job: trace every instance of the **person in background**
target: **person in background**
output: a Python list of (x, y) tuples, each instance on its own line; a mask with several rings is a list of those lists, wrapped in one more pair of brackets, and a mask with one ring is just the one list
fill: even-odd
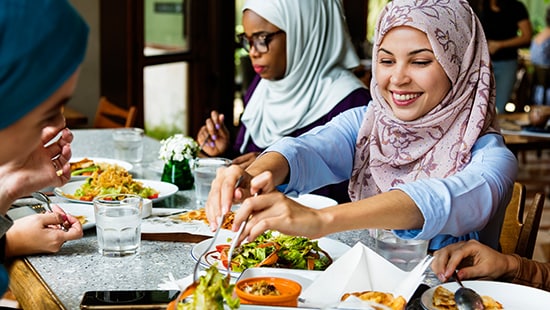
[[(236, 140), (232, 148), (228, 131), (224, 124), (224, 116), (216, 111), (211, 111), (211, 116), (200, 130), (197, 136), (198, 143), (203, 146), (202, 151), (209, 156), (221, 156), (232, 158), (234, 163), (246, 168), (257, 156), (263, 150), (285, 136), (297, 136), (317, 126), (325, 123), (341, 112), (351, 108), (368, 104), (371, 98), (366, 86), (350, 71), (361, 64), (348, 35), (341, 0), (277, 0), (273, 1), (249, 0), (244, 4), (242, 21), (244, 33), (239, 35), (240, 42), (249, 53), (254, 70), (257, 74), (251, 83), (244, 98), (245, 108)], [(316, 191), (315, 193), (330, 197), (342, 202), (349, 201), (346, 182)]]
[(533, 31), (529, 18), (528, 12), (525, 6), (522, 2), (515, 0), (469, 0), (472, 7), (476, 12), (482, 23), (489, 46), (496, 84), (496, 108), (499, 113), (504, 113), (506, 104), (509, 100), (512, 94), (516, 80), (516, 74), (518, 67), (518, 48), (528, 47), (531, 41)]
[(433, 271), (438, 277), (440, 281), (445, 282), (450, 278), (456, 269), (458, 277), (463, 280), (468, 279), (475, 279), (498, 280), (534, 287), (548, 291), (550, 291), (550, 263), (543, 263), (528, 259), (515, 254), (510, 255), (501, 253), (474, 240), (470, 240), (466, 242), (461, 242), (447, 246), (435, 252), (431, 267)]
[[(0, 99), (0, 106), (4, 112), (0, 118), (0, 224), (1, 250), (10, 255), (36, 252), (27, 247), (30, 243), (40, 251), (53, 252), (56, 246), (50, 247), (40, 244), (41, 240), (45, 243), (52, 239), (61, 240), (75, 239), (82, 236), (82, 228), (79, 222), (56, 208), (56, 214), (43, 214), (32, 217), (42, 223), (28, 226), (29, 222), (12, 226), (12, 222), (5, 214), (15, 200), (47, 186), (61, 186), (70, 179), (70, 146), (73, 136), (66, 127), (62, 109), (74, 91), (87, 43), (88, 27), (80, 16), (66, 0), (2, 0), (0, 4)], [(0, 269), (0, 292), (4, 292), (9, 281), (3, 265)], [(68, 231), (61, 230), (58, 224), (64, 224)], [(57, 241), (57, 245), (61, 245), (63, 241)]]
[[(534, 37), (531, 43), (530, 50), (530, 60), (532, 64), (545, 67), (550, 67), (550, 6), (548, 6), (546, 10), (545, 21), (545, 27), (536, 35)], [(543, 94), (544, 90), (542, 85), (536, 85), (535, 88), (533, 98), (537, 104), (543, 104)], [(550, 102), (550, 90), (547, 90), (546, 96), (547, 98), (547, 102)]]
[[(227, 212), (234, 202), (243, 202), (234, 219), (233, 229), (237, 229), (244, 220), (250, 218), (240, 239), (252, 240), (270, 228), (286, 234), (315, 238), (342, 231), (361, 229), (392, 229), (400, 238), (431, 240), (429, 248), (435, 250), (460, 240), (478, 239), (496, 248), (506, 207), (510, 199), (517, 172), (517, 161), (505, 144), (499, 129), (494, 106), (494, 81), (491, 77), (489, 50), (479, 21), (466, 1), (423, 1), (422, 7), (415, 0), (395, 0), (389, 2), (379, 17), (374, 37), (371, 90), (373, 98), (369, 105), (344, 111), (330, 122), (296, 138), (285, 137), (270, 147), (245, 170), (236, 165), (219, 170), (206, 204), (207, 216), (213, 230), (217, 227), (216, 219)], [(291, 193), (306, 193), (329, 182), (350, 179), (349, 192), (353, 202), (317, 210), (301, 205), (285, 195)], [(284, 194), (274, 189), (276, 185), (288, 183)], [(243, 181), (235, 188), (238, 179)]]

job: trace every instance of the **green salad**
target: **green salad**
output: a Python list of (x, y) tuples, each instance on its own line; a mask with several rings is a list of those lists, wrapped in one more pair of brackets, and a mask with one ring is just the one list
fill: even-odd
[[(232, 270), (240, 272), (248, 268), (265, 266), (271, 267), (312, 270), (324, 270), (333, 262), (328, 253), (319, 247), (318, 241), (313, 241), (306, 237), (290, 236), (282, 234), (276, 231), (267, 231), (251, 242), (246, 243), (236, 248), (231, 261), (232, 265)], [(224, 256), (222, 252), (222, 261)]]
[(193, 293), (192, 297), (182, 303), (178, 303), (177, 310), (211, 309), (213, 310), (220, 309), (220, 310), (224, 309), (224, 301), (230, 309), (238, 309), (240, 305), (240, 301), (238, 297), (233, 297), (234, 284), (230, 284), (226, 281), (226, 277), (219, 272), (217, 267), (213, 265), (206, 270), (206, 274), (200, 277), (198, 285)]

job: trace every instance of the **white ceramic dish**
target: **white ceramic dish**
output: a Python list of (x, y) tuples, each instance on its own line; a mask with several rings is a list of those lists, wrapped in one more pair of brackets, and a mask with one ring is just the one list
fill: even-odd
[[(200, 263), (202, 267), (207, 268), (216, 262), (219, 269), (225, 272), (225, 268), (219, 259), (217, 254), (213, 254), (206, 257), (201, 255), (204, 253), (211, 241), (211, 237), (195, 245), (191, 251), (192, 258), (196, 261), (200, 258)], [(351, 248), (348, 245), (336, 240), (328, 238), (320, 238), (318, 243), (320, 247), (328, 253), (334, 261), (335, 261)], [(233, 237), (236, 233), (229, 230), (222, 229), (217, 238), (217, 242), (208, 251), (215, 251), (216, 245), (224, 244), (228, 244), (228, 239)], [(235, 272), (231, 272), (232, 276), (237, 277), (242, 273)]]
[[(159, 181), (140, 179), (135, 179), (135, 181), (142, 182), (143, 186), (150, 187), (159, 191), (159, 195), (158, 198), (152, 199), (153, 203), (159, 201), (168, 197), (174, 194), (178, 191), (178, 187), (175, 185), (170, 183)], [(65, 194), (72, 194), (86, 181), (77, 181), (73, 182), (70, 182), (61, 187), (56, 187), (53, 191), (56, 196), (66, 199), (72, 202), (91, 204), (93, 203), (90, 201), (84, 201), (67, 197)]]
[[(491, 297), (502, 304), (504, 309), (546, 309), (550, 303), (550, 293), (542, 290), (520, 285), (502, 282), (488, 281), (463, 281), (464, 286), (472, 289), (481, 295), (486, 295)], [(433, 295), (436, 287), (432, 287), (423, 293), (421, 298), (422, 306), (427, 310), (438, 310), (432, 304)], [(450, 282), (441, 285), (454, 293), (458, 288), (458, 283)]]
[(58, 203), (57, 205), (67, 213), (74, 216), (85, 216), (87, 221), (82, 225), (84, 230), (95, 227), (95, 219), (93, 206), (84, 204), (76, 203)]
[[(95, 163), (103, 163), (117, 165), (129, 171), (134, 167), (131, 163), (125, 161), (114, 159), (95, 157), (75, 157), (70, 160), (71, 163), (80, 161), (86, 158), (91, 160)], [(71, 181), (77, 181), (84, 180), (90, 176), (85, 176), (79, 175), (77, 176), (73, 176), (71, 177)]]
[(337, 201), (334, 200), (330, 198), (324, 196), (313, 194), (305, 194), (297, 197), (289, 197), (294, 200), (302, 204), (311, 208), (320, 209), (331, 206), (337, 205)]

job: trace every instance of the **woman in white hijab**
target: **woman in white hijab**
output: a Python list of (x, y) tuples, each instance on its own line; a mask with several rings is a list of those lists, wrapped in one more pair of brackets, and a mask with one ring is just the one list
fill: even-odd
[[(244, 99), (246, 106), (241, 120), (242, 124), (232, 149), (230, 149), (228, 131), (223, 125), (223, 116), (214, 111), (196, 137), (200, 145), (206, 141), (202, 149), (208, 156), (224, 156), (232, 158), (236, 155), (243, 155), (234, 159), (234, 163), (246, 168), (257, 155), (266, 148), (285, 136), (297, 136), (327, 122), (341, 112), (351, 108), (368, 104), (370, 95), (364, 84), (349, 70), (358, 66), (359, 61), (348, 34), (340, 0), (248, 0), (243, 7), (243, 21), (244, 33), (239, 36), (244, 48), (248, 50), (253, 67), (257, 75), (251, 84)], [(349, 201), (344, 184), (339, 191), (335, 189), (316, 192), (343, 201)]]
[[(489, 51), (481, 25), (466, 0), (394, 0), (388, 4), (379, 17), (373, 48), (373, 78), (370, 86), (374, 99), (369, 105), (344, 112), (327, 124), (297, 138), (284, 138), (269, 148), (245, 171), (234, 165), (220, 172), (213, 184), (207, 203), (208, 218), (212, 222), (221, 213), (227, 211), (234, 199), (240, 201), (258, 192), (263, 194), (244, 200), (235, 218), (234, 229), (252, 213), (243, 235), (251, 240), (269, 228), (289, 234), (316, 238), (340, 231), (360, 229), (390, 229), (401, 238), (430, 240), (430, 249), (435, 250), (460, 240), (477, 239), (497, 249), (504, 211), (510, 199), (517, 172), (517, 163), (513, 154), (507, 149), (495, 118), (495, 90), (490, 65)], [(308, 208), (273, 190), (274, 186), (288, 182), (286, 193), (303, 193), (338, 179), (341, 174), (350, 178), (349, 192), (353, 202), (319, 210)], [(242, 176), (243, 181), (238, 189), (234, 188), (237, 179)]]

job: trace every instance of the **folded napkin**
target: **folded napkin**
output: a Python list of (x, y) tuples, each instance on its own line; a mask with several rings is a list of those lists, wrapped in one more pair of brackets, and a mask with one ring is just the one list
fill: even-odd
[(408, 301), (424, 278), (424, 273), (432, 259), (429, 255), (410, 272), (403, 271), (360, 242), (357, 244), (332, 264), (308, 287), (301, 293), (300, 300), (302, 305), (310, 307), (334, 307), (339, 305), (341, 297), (346, 293), (367, 291), (371, 290), (392, 293), (396, 296), (401, 295)]

